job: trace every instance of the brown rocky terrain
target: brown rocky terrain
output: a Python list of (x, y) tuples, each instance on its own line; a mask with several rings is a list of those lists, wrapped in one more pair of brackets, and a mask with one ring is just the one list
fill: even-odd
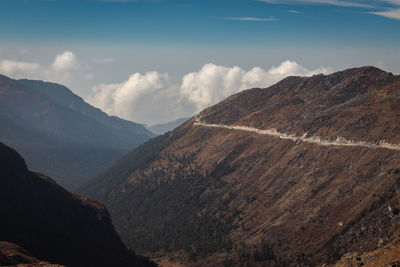
[(0, 241), (0, 266), (20, 266), (18, 267), (27, 266), (32, 266), (36, 267), (40, 266), (45, 267), (62, 267), (62, 265), (52, 264), (48, 262), (42, 261), (32, 256), (29, 252), (17, 245), (8, 242)]
[(396, 267), (400, 266), (400, 239), (397, 237), (391, 242), (384, 246), (380, 245), (378, 249), (362, 253), (348, 253), (342, 257), (342, 259), (337, 263), (330, 266), (335, 267), (356, 267), (361, 266), (372, 267), (377, 266)]
[[(163, 262), (168, 261), (187, 265), (300, 266), (311, 266), (336, 263), (346, 253), (371, 251), (389, 242), (400, 233), (400, 151), (396, 149), (400, 143), (400, 77), (372, 67), (363, 67), (338, 72), (327, 76), (321, 75), (310, 77), (289, 77), (266, 89), (250, 89), (232, 96), (220, 103), (205, 110), (172, 132), (151, 140), (133, 151), (83, 189), (86, 194), (103, 202), (109, 209), (117, 230), (126, 244)], [(242, 129), (248, 127), (278, 134), (270, 135)], [(321, 140), (315, 143), (304, 140)]]
[(30, 172), (26, 167), (24, 160), (15, 151), (0, 143), (0, 240), (8, 242), (0, 242), (0, 264), (7, 265), (27, 264), (27, 266), (40, 266), (52, 263), (68, 266), (154, 266), (147, 259), (137, 256), (126, 248), (115, 231), (107, 211), (103, 205), (95, 201), (69, 192), (58, 185), (50, 178), (41, 174)]

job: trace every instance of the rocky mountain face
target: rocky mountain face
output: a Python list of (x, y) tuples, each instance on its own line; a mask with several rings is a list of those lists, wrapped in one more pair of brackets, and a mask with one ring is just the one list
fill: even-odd
[(153, 139), (138, 147), (83, 189), (86, 194), (103, 202), (109, 209), (117, 230), (126, 244), (163, 261), (196, 265), (222, 265), (311, 266), (336, 263), (345, 253), (371, 251), (389, 242), (400, 232), (400, 77), (372, 67), (361, 67), (331, 74), (308, 77), (289, 77), (266, 89), (250, 89), (232, 96), (220, 103), (205, 110), (173, 131)]
[(111, 117), (100, 110), (91, 106), (74, 94), (67, 88), (61, 85), (39, 81), (25, 80), (14, 80), (0, 75), (0, 141), (18, 150), (27, 161), (28, 167), (52, 176), (61, 184), (69, 188), (75, 188), (97, 175), (130, 150), (155, 135), (141, 125), (115, 117)]
[(384, 246), (380, 245), (376, 250), (372, 251), (362, 252), (364, 253), (351, 252), (344, 255), (338, 263), (329, 266), (336, 267), (353, 267), (363, 266), (367, 267), (384, 266), (389, 266), (393, 267), (400, 266), (400, 238), (396, 237), (394, 240)]
[(1, 216), (0, 225), (0, 240), (5, 242), (0, 242), (0, 263), (3, 265), (30, 264), (44, 267), (48, 262), (70, 266), (154, 266), (144, 258), (137, 256), (126, 248), (115, 231), (106, 208), (98, 202), (69, 192), (56, 184), (53, 180), (48, 177), (28, 170), (22, 157), (18, 155), (15, 151), (0, 143), (0, 212)]

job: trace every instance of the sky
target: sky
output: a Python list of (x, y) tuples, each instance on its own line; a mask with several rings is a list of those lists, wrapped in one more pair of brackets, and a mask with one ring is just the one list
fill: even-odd
[(64, 84), (88, 102), (110, 114), (149, 125), (171, 121), (181, 117), (188, 117), (244, 89), (255, 87), (267, 87), (290, 75), (310, 76), (319, 73), (326, 74), (348, 68), (368, 65), (372, 65), (396, 74), (400, 74), (400, 0), (158, 0), (0, 0), (0, 74), (15, 78), (39, 79)]

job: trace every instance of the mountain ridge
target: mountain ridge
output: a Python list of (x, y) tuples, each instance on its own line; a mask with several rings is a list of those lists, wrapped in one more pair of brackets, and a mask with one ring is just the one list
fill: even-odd
[[(398, 150), (376, 149), (360, 146), (322, 146), (299, 139), (316, 137), (333, 143), (339, 137), (356, 142), (364, 142), (374, 144), (400, 144), (400, 77), (372, 67), (361, 67), (326, 75), (307, 77), (289, 77), (268, 88), (244, 90), (201, 112), (173, 131), (153, 139), (127, 154), (124, 158), (84, 188), (82, 192), (105, 203), (109, 209), (117, 230), (126, 244), (150, 255), (163, 255), (167, 258), (183, 253), (176, 261), (188, 265), (200, 266), (237, 265), (306, 266), (337, 262), (348, 251), (367, 251), (376, 249), (379, 239), (388, 242), (400, 233), (399, 218), (392, 210), (399, 208), (400, 154)], [(250, 131), (234, 130), (223, 127), (202, 127), (195, 124), (200, 117), (202, 123), (265, 130), (274, 129), (287, 137), (297, 137), (300, 142)]]
[(25, 80), (14, 80), (4, 76), (0, 76), (0, 117), (1, 125), (0, 140), (17, 149), (26, 159), (30, 168), (49, 174), (63, 185), (74, 189), (99, 173), (130, 150), (155, 135), (139, 124), (120, 119), (113, 116), (109, 116), (100, 110), (91, 106), (66, 87), (58, 84), (39, 81)]

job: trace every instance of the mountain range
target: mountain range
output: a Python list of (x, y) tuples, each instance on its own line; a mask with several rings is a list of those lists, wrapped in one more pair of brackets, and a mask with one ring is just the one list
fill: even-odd
[(139, 124), (108, 115), (100, 110), (88, 104), (66, 87), (58, 84), (31, 80), (16, 80), (0, 75), (0, 141), (16, 149), (26, 160), (29, 168), (49, 175), (62, 185), (70, 189), (75, 189), (100, 173), (125, 154), (132, 149), (155, 135), (144, 127)]
[(136, 148), (79, 191), (104, 203), (108, 208), (117, 231), (126, 245), (150, 256), (159, 263), (199, 266), (312, 266), (337, 263), (347, 252), (356, 255), (381, 248), (400, 235), (400, 77), (373, 67), (362, 67), (342, 71), (327, 75), (317, 75), (310, 77), (289, 77), (268, 88), (255, 88), (243, 91), (203, 111), (174, 130), (150, 140)]

